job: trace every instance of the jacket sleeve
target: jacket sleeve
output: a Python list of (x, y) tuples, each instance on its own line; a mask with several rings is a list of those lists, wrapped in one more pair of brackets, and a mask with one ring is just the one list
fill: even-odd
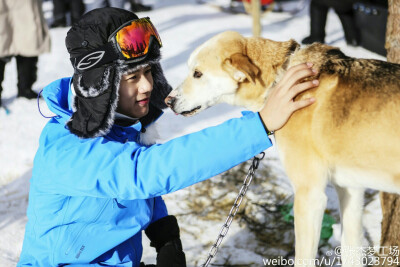
[(167, 208), (164, 201), (161, 196), (159, 196), (154, 198), (154, 207), (153, 212), (154, 212), (150, 223), (152, 223), (162, 218), (167, 216), (168, 214)]
[[(257, 113), (247, 112), (242, 117), (229, 120), (217, 126), (212, 127), (171, 140), (163, 144), (153, 145), (149, 147), (138, 146), (135, 142), (123, 144), (108, 141), (103, 138), (87, 139), (80, 139), (70, 134), (62, 136), (55, 141), (46, 145), (46, 135), (42, 133), (40, 147), (35, 157), (33, 173), (31, 184), (35, 184), (35, 179), (40, 179), (40, 186), (47, 192), (76, 196), (108, 197), (124, 199), (146, 199), (170, 193), (202, 181), (221, 173), (249, 159), (268, 148), (272, 145)], [(71, 138), (76, 138), (74, 145), (67, 145)]]

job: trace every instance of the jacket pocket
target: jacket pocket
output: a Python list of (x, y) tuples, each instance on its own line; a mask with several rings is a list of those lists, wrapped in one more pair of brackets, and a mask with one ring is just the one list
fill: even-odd
[(77, 230), (75, 237), (72, 239), (71, 244), (67, 249), (65, 252), (65, 255), (69, 255), (69, 254), (76, 244), (80, 237), (87, 227), (88, 227), (96, 222), (104, 211), (106, 207), (111, 200), (112, 199), (107, 199), (103, 204), (97, 213), (93, 218), (92, 220), (91, 220), (80, 228), (81, 229)]

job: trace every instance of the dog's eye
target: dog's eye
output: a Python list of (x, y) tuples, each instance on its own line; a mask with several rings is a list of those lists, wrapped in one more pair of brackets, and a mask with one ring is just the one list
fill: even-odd
[(200, 78), (202, 75), (202, 73), (198, 71), (195, 71), (193, 75), (194, 78)]

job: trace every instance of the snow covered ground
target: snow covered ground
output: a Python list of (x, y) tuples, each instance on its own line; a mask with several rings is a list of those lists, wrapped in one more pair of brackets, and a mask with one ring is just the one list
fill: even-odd
[[(47, 120), (39, 115), (37, 101), (16, 98), (16, 87), (17, 79), (15, 59), (6, 66), (2, 100), (7, 109), (0, 109), (0, 266), (16, 266), (22, 246), (25, 223), (27, 219), (25, 213), (27, 205), (29, 182), (33, 159), (38, 145), (38, 137)], [(217, 33), (227, 30), (237, 31), (246, 36), (251, 36), (252, 17), (243, 14), (235, 15), (221, 12), (211, 5), (197, 3), (193, 0), (184, 1), (176, 0), (144, 1), (155, 6), (153, 11), (140, 14), (144, 16), (150, 16), (157, 28), (163, 41), (163, 57), (162, 64), (166, 75), (172, 86), (177, 86), (186, 76), (186, 61), (192, 51), (199, 45)], [(178, 117), (168, 110), (159, 122), (159, 126), (162, 141), (220, 123), (229, 118), (240, 116), (240, 109), (224, 105), (218, 105), (194, 117), (188, 118)], [(183, 243), (187, 257), (188, 266), (198, 266), (205, 260), (210, 244), (214, 241), (225, 218), (221, 217), (220, 222), (208, 222), (185, 219), (181, 223)], [(38, 78), (33, 89), (39, 91), (53, 80), (71, 75), (73, 71), (69, 61), (64, 41), (68, 28), (50, 29), (52, 40), (52, 52), (39, 57)], [(292, 38), (300, 42), (309, 32), (309, 19), (307, 9), (293, 17), (283, 13), (269, 13), (262, 17), (262, 37), (282, 41)], [(252, 234), (246, 229), (233, 222), (231, 229), (215, 261), (222, 264), (224, 258), (229, 257), (231, 262), (248, 266), (263, 266), (262, 256), (255, 253), (255, 244), (251, 242)], [(327, 43), (341, 48), (347, 55), (366, 58), (386, 59), (378, 55), (359, 47), (348, 47), (345, 42), (340, 22), (335, 13), (331, 12), (328, 17), (327, 28)], [(365, 209), (365, 225), (375, 245), (379, 240), (381, 211), (377, 197)], [(185, 190), (164, 197), (171, 213), (184, 213), (177, 203), (185, 194)], [(285, 179), (285, 175), (273, 147), (267, 151), (268, 164), (277, 174)], [(145, 240), (144, 262), (149, 263), (154, 262), (154, 252), (146, 247)], [(45, 107), (44, 100), (39, 101), (43, 114), (52, 115)], [(338, 240), (340, 235), (340, 227), (336, 224), (333, 240)], [(336, 204), (335, 195), (332, 190), (328, 193), (332, 202)], [(215, 0), (223, 4), (229, 0)]]

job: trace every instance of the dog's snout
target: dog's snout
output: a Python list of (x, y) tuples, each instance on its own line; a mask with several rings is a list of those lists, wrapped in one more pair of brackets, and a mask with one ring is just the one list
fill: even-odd
[(176, 98), (172, 96), (168, 96), (167, 98), (166, 96), (165, 102), (167, 106), (171, 108), (171, 106), (172, 108), (176, 100)]

